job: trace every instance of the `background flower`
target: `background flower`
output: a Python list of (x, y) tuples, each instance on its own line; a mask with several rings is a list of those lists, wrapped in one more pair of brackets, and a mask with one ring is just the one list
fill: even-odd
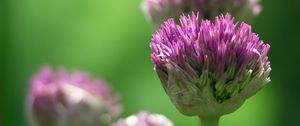
[(31, 83), (31, 87), (28, 96), (28, 111), (30, 120), (32, 125), (37, 126), (80, 126), (84, 125), (95, 126), (106, 126), (110, 125), (112, 119), (118, 115), (121, 111), (121, 107), (116, 96), (113, 95), (109, 86), (105, 84), (105, 82), (98, 80), (92, 79), (89, 75), (81, 73), (73, 73), (69, 75), (62, 70), (57, 73), (52, 73), (51, 68), (45, 67), (39, 74), (34, 77)]
[(166, 19), (170, 18), (179, 19), (181, 14), (188, 14), (192, 12), (199, 12), (199, 17), (202, 19), (208, 19), (213, 20), (215, 16), (229, 12), (240, 21), (250, 21), (261, 12), (262, 8), (260, 4), (260, 0), (144, 0), (142, 4), (142, 9), (146, 17), (152, 24), (156, 28), (160, 26)]
[(135, 115), (132, 115), (124, 119), (120, 119), (115, 123), (111, 126), (173, 126), (172, 122), (167, 118), (163, 115), (159, 114), (145, 112), (141, 112)]

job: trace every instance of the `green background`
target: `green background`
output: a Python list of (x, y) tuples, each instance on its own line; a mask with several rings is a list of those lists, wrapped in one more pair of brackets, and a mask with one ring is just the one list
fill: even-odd
[[(121, 116), (124, 117), (142, 110), (165, 114), (169, 118), (178, 126), (192, 126), (198, 125), (197, 117), (189, 117), (181, 115), (172, 104), (163, 90), (155, 73), (149, 56), (151, 52), (149, 44), (153, 31), (140, 10), (140, 0), (1, 0), (1, 24), (0, 63), (1, 68), (0, 93), (0, 126), (26, 126), (24, 115), (24, 100), (30, 78), (44, 65), (49, 65), (55, 68), (64, 67), (70, 71), (77, 70), (89, 72), (95, 77), (106, 79), (120, 95), (124, 110)], [(294, 0), (262, 0), (263, 10), (252, 25), (253, 31), (259, 34), (260, 38), (271, 45), (269, 56), (272, 65), (271, 82), (260, 92), (249, 100), (238, 110), (234, 113), (223, 117), (221, 121), (221, 126), (287, 126), (296, 125), (300, 118), (300, 105), (299, 101), (300, 91), (299, 79), (300, 49), (299, 35), (300, 24), (300, 1)]]

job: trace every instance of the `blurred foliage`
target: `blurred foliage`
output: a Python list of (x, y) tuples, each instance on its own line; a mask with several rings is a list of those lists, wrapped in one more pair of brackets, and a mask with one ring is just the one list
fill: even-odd
[[(49, 64), (55, 68), (64, 67), (69, 70), (77, 70), (89, 72), (96, 77), (106, 79), (120, 95), (124, 106), (124, 111), (122, 115), (124, 117), (142, 110), (147, 110), (153, 112), (162, 113), (174, 121), (176, 126), (187, 126), (198, 125), (197, 117), (189, 117), (181, 115), (171, 103), (161, 87), (155, 73), (149, 56), (151, 52), (149, 44), (153, 30), (144, 18), (140, 8), (140, 0), (21, 0), (2, 0), (0, 9), (1, 17), (1, 24), (0, 63), (1, 67), (0, 92), (0, 126), (26, 126), (26, 120), (24, 110), (24, 101), (31, 76), (37, 72), (42, 65)], [(255, 96), (251, 98), (235, 113), (222, 117), (221, 126), (239, 125), (244, 126), (270, 126), (295, 125), (300, 114), (298, 94), (300, 86), (297, 80), (300, 61), (299, 52), (299, 31), (300, 3), (296, 0), (263, 0), (263, 12), (252, 25), (253, 30), (267, 43), (271, 44), (271, 51), (269, 56), (273, 70), (271, 74), (271, 83)]]

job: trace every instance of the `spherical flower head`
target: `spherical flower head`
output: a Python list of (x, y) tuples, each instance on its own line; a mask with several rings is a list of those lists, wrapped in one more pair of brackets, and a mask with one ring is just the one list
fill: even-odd
[(218, 16), (213, 23), (208, 20), (202, 20), (201, 25), (198, 25), (198, 16), (192, 12), (192, 15), (185, 16), (181, 16), (180, 21), (180, 25), (176, 25), (175, 20), (171, 19), (167, 20), (153, 36), (152, 41), (150, 45), (153, 51), (151, 55), (152, 60), (155, 65), (155, 69), (165, 91), (180, 112), (186, 115), (211, 116), (219, 116), (233, 112), (241, 106), (245, 100), (259, 91), (264, 85), (270, 81), (269, 76), (271, 69), (267, 54), (269, 50), (270, 46), (263, 43), (256, 34), (251, 31), (251, 26), (244, 23), (236, 24), (230, 14)]
[(147, 20), (156, 28), (160, 26), (166, 19), (171, 18), (175, 18), (176, 20), (179, 18), (181, 14), (187, 14), (193, 12), (191, 11), (195, 11), (199, 12), (199, 14), (200, 18), (205, 19), (211, 19), (218, 15), (218, 14), (223, 13), (229, 12), (231, 13), (239, 19), (241, 20), (245, 20), (250, 21), (261, 12), (262, 8), (259, 4), (260, 0), (144, 0), (141, 6)]
[(146, 112), (141, 112), (135, 115), (132, 115), (124, 119), (121, 119), (119, 120), (111, 126), (173, 126), (173, 123), (167, 118), (164, 115), (152, 113)]
[(110, 87), (103, 81), (91, 78), (88, 74), (76, 72), (69, 75), (62, 70), (54, 74), (49, 67), (44, 67), (40, 73), (33, 77), (29, 91), (27, 101), (27, 109), (30, 120), (31, 125), (36, 126), (106, 126), (110, 125), (111, 121), (114, 117), (118, 116), (121, 110), (121, 106), (118, 102), (118, 98), (113, 94)]

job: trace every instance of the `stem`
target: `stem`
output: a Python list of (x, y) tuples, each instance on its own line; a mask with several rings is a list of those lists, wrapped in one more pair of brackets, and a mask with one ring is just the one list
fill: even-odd
[(200, 119), (201, 126), (218, 126), (220, 117), (218, 116), (216, 117), (199, 117)]

